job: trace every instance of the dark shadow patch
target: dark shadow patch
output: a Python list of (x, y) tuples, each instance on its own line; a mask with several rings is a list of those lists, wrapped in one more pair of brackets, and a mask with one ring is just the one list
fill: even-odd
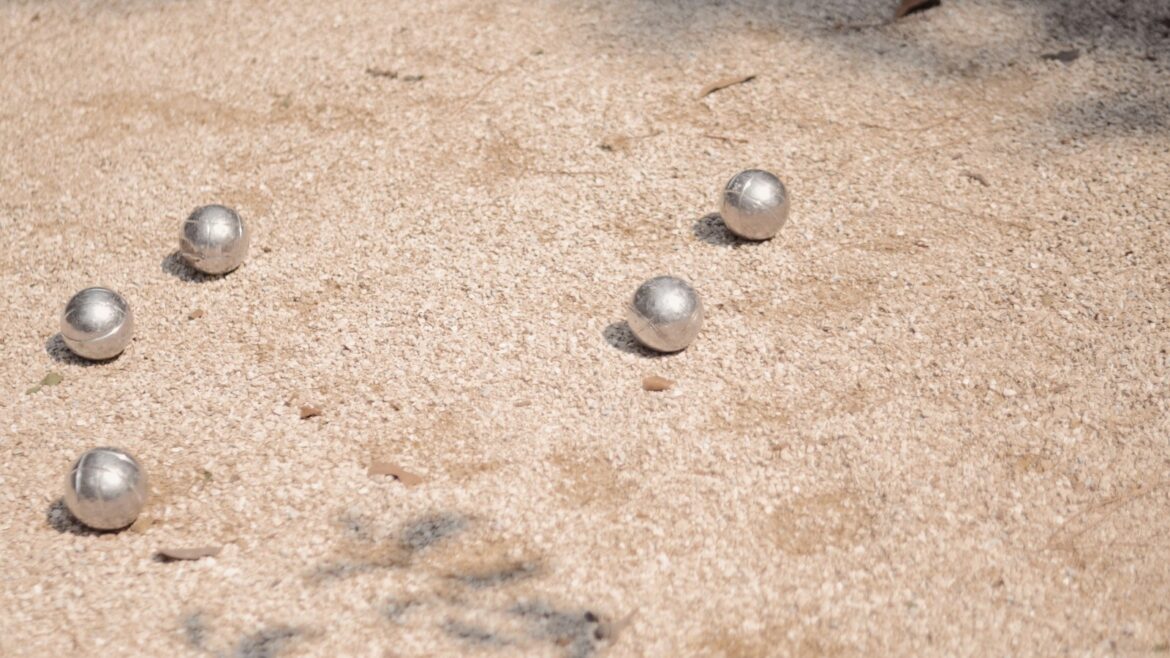
[(623, 320), (609, 324), (603, 331), (603, 337), (609, 345), (623, 352), (647, 358), (661, 358), (674, 353), (661, 353), (645, 347), (636, 340), (627, 322)]
[(166, 273), (186, 282), (190, 282), (199, 283), (222, 278), (224, 275), (211, 275), (203, 273), (193, 268), (182, 259), (178, 250), (172, 252), (161, 261), (161, 269)]
[(378, 571), (406, 566), (406, 561), (388, 558), (383, 560), (340, 560), (324, 564), (317, 567), (307, 576), (310, 581), (317, 582), (350, 578)]
[(493, 646), (502, 646), (512, 644), (509, 640), (483, 628), (455, 620), (447, 620), (442, 627), (443, 631), (452, 637), (471, 644)]
[(1063, 41), (1093, 42), (1093, 48), (1114, 49), (1127, 49), (1135, 47), (1141, 49), (1157, 47), (1159, 39), (1163, 38), (1157, 19), (1164, 15), (1165, 5), (1158, 0), (1151, 0), (1131, 2), (1084, 2), (1080, 0), (1046, 0), (1033, 3), (1043, 12), (1045, 31), (1052, 40)]
[(373, 537), (370, 531), (370, 524), (368, 519), (360, 517), (352, 516), (347, 514), (338, 518), (338, 523), (347, 538), (366, 542), (373, 541)]
[(1170, 96), (1152, 91), (1136, 97), (1124, 92), (1084, 99), (1057, 107), (1054, 111), (1069, 126), (1066, 133), (1080, 137), (1085, 135), (1102, 136), (1111, 136), (1161, 132), (1170, 129)]
[[(1061, 56), (1055, 61), (1066, 61), (1076, 48), (1083, 57), (1105, 52), (1107, 59), (1123, 58), (1154, 63), (1147, 67), (1135, 67), (1135, 77), (1126, 90), (1132, 101), (1161, 109), (1162, 116), (1170, 115), (1170, 107), (1160, 95), (1159, 77), (1170, 56), (1170, 25), (1165, 0), (1110, 0), (1102, 3), (1079, 0), (1032, 0), (986, 5), (1005, 20), (1034, 22), (1036, 26), (1014, 37), (967, 43), (956, 15), (962, 2), (945, 3), (910, 20), (896, 20), (895, 15), (900, 8), (898, 1), (864, 3), (847, 0), (826, 0), (816, 3), (787, 0), (610, 0), (599, 3), (602, 22), (590, 29), (593, 38), (619, 42), (623, 48), (669, 58), (688, 59), (700, 54), (708, 41), (718, 43), (734, 34), (794, 35), (793, 40), (823, 49), (825, 53), (876, 71), (918, 70), (945, 79), (968, 81), (994, 78), (1044, 53)], [(1058, 123), (1067, 117), (1058, 112), (1033, 117), (1037, 125)], [(935, 2), (903, 2), (904, 9), (924, 10)], [(972, 108), (965, 120), (977, 119), (980, 108)], [(1058, 69), (1037, 75), (1062, 75)], [(576, 6), (563, 0), (557, 4)]]
[[(871, 58), (868, 64), (881, 67), (892, 57), (913, 61), (919, 67), (938, 66), (946, 57), (923, 57), (929, 47), (917, 42), (917, 21), (901, 22), (896, 18), (932, 9), (931, 14), (946, 10), (940, 0), (911, 0), (865, 3), (837, 0), (810, 3), (797, 0), (742, 0), (734, 4), (719, 0), (629, 0), (600, 3), (609, 9), (604, 14), (609, 24), (598, 31), (606, 36), (626, 40), (631, 47), (669, 52), (690, 53), (705, 40), (718, 40), (733, 32), (747, 28), (785, 34), (798, 34), (863, 51), (863, 55), (885, 55)], [(1030, 0), (1005, 6), (1032, 9), (1040, 23), (1038, 31), (1029, 31), (1023, 39), (993, 44), (1001, 51), (1019, 47), (1022, 42), (1094, 41), (1094, 47), (1120, 50), (1155, 47), (1170, 31), (1164, 0), (1114, 0), (1107, 2), (1086, 2), (1082, 0)], [(866, 31), (865, 40), (841, 38), (862, 30)], [(918, 52), (897, 53), (898, 49)]]
[(449, 578), (475, 589), (483, 589), (501, 586), (528, 579), (537, 576), (541, 569), (540, 564), (533, 562), (514, 562), (498, 568), (493, 568), (478, 572), (459, 574), (450, 574)]
[(122, 529), (108, 530), (99, 530), (88, 527), (74, 517), (65, 504), (63, 498), (59, 498), (49, 506), (46, 512), (46, 520), (49, 526), (60, 533), (66, 533), (78, 536), (94, 536), (118, 533)]
[(443, 540), (458, 534), (467, 528), (468, 522), (466, 518), (458, 515), (442, 513), (425, 516), (409, 524), (403, 528), (400, 534), (399, 544), (401, 548), (409, 553), (421, 551)]
[(279, 626), (265, 629), (242, 638), (235, 648), (232, 653), (233, 658), (275, 658), (300, 632), (296, 629), (284, 626)]
[(719, 213), (710, 213), (697, 220), (692, 227), (692, 232), (697, 239), (707, 244), (715, 246), (722, 246), (738, 248), (748, 245), (758, 244), (758, 242), (747, 240), (736, 235), (728, 228)]
[(109, 359), (99, 360), (90, 360), (79, 356), (69, 349), (64, 340), (62, 334), (58, 332), (48, 339), (44, 344), (45, 350), (49, 357), (58, 363), (77, 366), (90, 367), (111, 362), (119, 358), (122, 352)]
[(184, 636), (189, 644), (194, 648), (200, 650), (205, 650), (207, 638), (209, 630), (201, 612), (196, 612), (187, 616), (183, 619), (182, 626)]
[(595, 654), (609, 637), (606, 631), (607, 626), (599, 616), (590, 611), (565, 611), (556, 609), (541, 600), (518, 603), (509, 612), (525, 621), (529, 627), (529, 633), (533, 638), (550, 642), (566, 648), (566, 655), (572, 658), (587, 658)]
[(404, 617), (413, 609), (421, 605), (419, 601), (411, 599), (402, 600), (396, 599), (390, 599), (382, 606), (381, 610), (382, 616), (391, 621), (397, 623), (402, 623)]
[(452, 534), (462, 528), (456, 522), (463, 520), (458, 517), (439, 515), (424, 517), (405, 527), (398, 536), (387, 539), (378, 537), (372, 520), (364, 517), (345, 514), (335, 518), (344, 535), (344, 541), (338, 552), (332, 560), (321, 563), (306, 574), (307, 580), (319, 584), (323, 581), (345, 579), (384, 570), (408, 567), (414, 551), (436, 541), (446, 534)]

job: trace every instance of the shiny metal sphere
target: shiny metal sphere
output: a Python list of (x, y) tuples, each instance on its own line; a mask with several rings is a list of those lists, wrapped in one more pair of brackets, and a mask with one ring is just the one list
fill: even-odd
[(64, 502), (75, 518), (89, 527), (100, 530), (112, 530), (126, 527), (133, 523), (141, 511), (148, 497), (148, 481), (145, 473), (135, 459), (125, 451), (115, 448), (102, 447), (87, 451), (76, 461), (67, 477)]
[(687, 282), (673, 276), (659, 276), (646, 281), (637, 289), (627, 310), (627, 321), (636, 339), (646, 347), (661, 352), (675, 352), (686, 348), (696, 337), (702, 324), (703, 310), (701, 301), (697, 293)]
[(208, 274), (222, 274), (235, 269), (243, 262), (249, 248), (250, 232), (240, 217), (233, 209), (220, 205), (209, 205), (195, 209), (182, 225), (180, 244), (180, 255), (191, 267)]
[(79, 292), (69, 300), (61, 317), (60, 330), (64, 343), (76, 354), (89, 360), (101, 360), (113, 358), (122, 352), (130, 343), (134, 329), (133, 315), (127, 302), (117, 293), (104, 287), (90, 287)]
[(721, 215), (727, 228), (737, 235), (750, 240), (765, 240), (774, 237), (788, 219), (790, 204), (788, 193), (784, 185), (775, 175), (763, 170), (753, 169), (736, 174), (725, 186), (722, 198)]

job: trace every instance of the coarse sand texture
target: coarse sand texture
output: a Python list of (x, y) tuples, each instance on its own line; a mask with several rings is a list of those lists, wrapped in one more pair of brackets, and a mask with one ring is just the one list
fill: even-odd
[[(420, 657), (425, 656), (1158, 656), (1170, 651), (1170, 11), (1164, 0), (949, 0), (895, 20), (896, 0), (570, 0), (298, 1), (19, 0), (0, 4), (0, 546), (0, 656)], [(66, 473), (83, 452), (102, 445), (126, 450), (149, 476), (150, 498), (129, 529), (98, 533), (76, 522), (64, 501)], [(640, 283), (666, 273), (689, 283), (702, 298), (702, 329), (685, 350), (659, 355), (636, 342), (625, 312)], [(133, 312), (133, 339), (117, 358), (91, 363), (71, 353), (57, 323), (68, 298), (99, 284), (119, 293)], [(719, 216), (725, 184), (744, 169), (769, 170), (783, 183), (792, 212), (773, 239), (737, 238)], [(247, 258), (226, 275), (194, 271), (178, 245), (184, 219), (212, 203), (238, 212)]]

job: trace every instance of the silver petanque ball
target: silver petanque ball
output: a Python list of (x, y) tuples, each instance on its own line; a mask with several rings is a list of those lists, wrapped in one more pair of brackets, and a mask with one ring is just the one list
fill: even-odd
[(138, 462), (126, 452), (116, 448), (103, 447), (88, 450), (76, 461), (67, 477), (64, 502), (75, 518), (87, 526), (100, 530), (111, 530), (123, 528), (133, 523), (143, 508), (148, 496), (148, 478)]
[(180, 241), (180, 255), (191, 267), (208, 274), (222, 274), (235, 269), (243, 262), (249, 248), (250, 232), (240, 217), (233, 209), (220, 205), (210, 205), (196, 208), (183, 223)]
[(661, 352), (675, 352), (686, 348), (696, 337), (702, 324), (703, 310), (701, 301), (697, 293), (687, 282), (673, 276), (659, 276), (646, 281), (637, 289), (627, 310), (627, 321), (636, 339), (646, 347)]
[(774, 175), (764, 170), (753, 169), (742, 172), (733, 177), (724, 188), (722, 199), (721, 215), (727, 228), (740, 237), (752, 240), (765, 240), (774, 237), (787, 220), (790, 208), (789, 198), (785, 185)]
[(102, 287), (90, 287), (79, 292), (69, 300), (61, 317), (60, 330), (64, 343), (76, 354), (89, 360), (103, 360), (113, 358), (122, 352), (130, 343), (134, 329), (133, 315), (125, 299), (112, 290)]

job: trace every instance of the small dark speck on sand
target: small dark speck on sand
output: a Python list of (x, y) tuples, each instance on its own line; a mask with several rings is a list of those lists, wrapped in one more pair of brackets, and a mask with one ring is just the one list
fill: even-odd
[(345, 535), (351, 538), (366, 541), (371, 540), (370, 527), (369, 520), (356, 516), (346, 514), (338, 517), (338, 523), (341, 527)]

